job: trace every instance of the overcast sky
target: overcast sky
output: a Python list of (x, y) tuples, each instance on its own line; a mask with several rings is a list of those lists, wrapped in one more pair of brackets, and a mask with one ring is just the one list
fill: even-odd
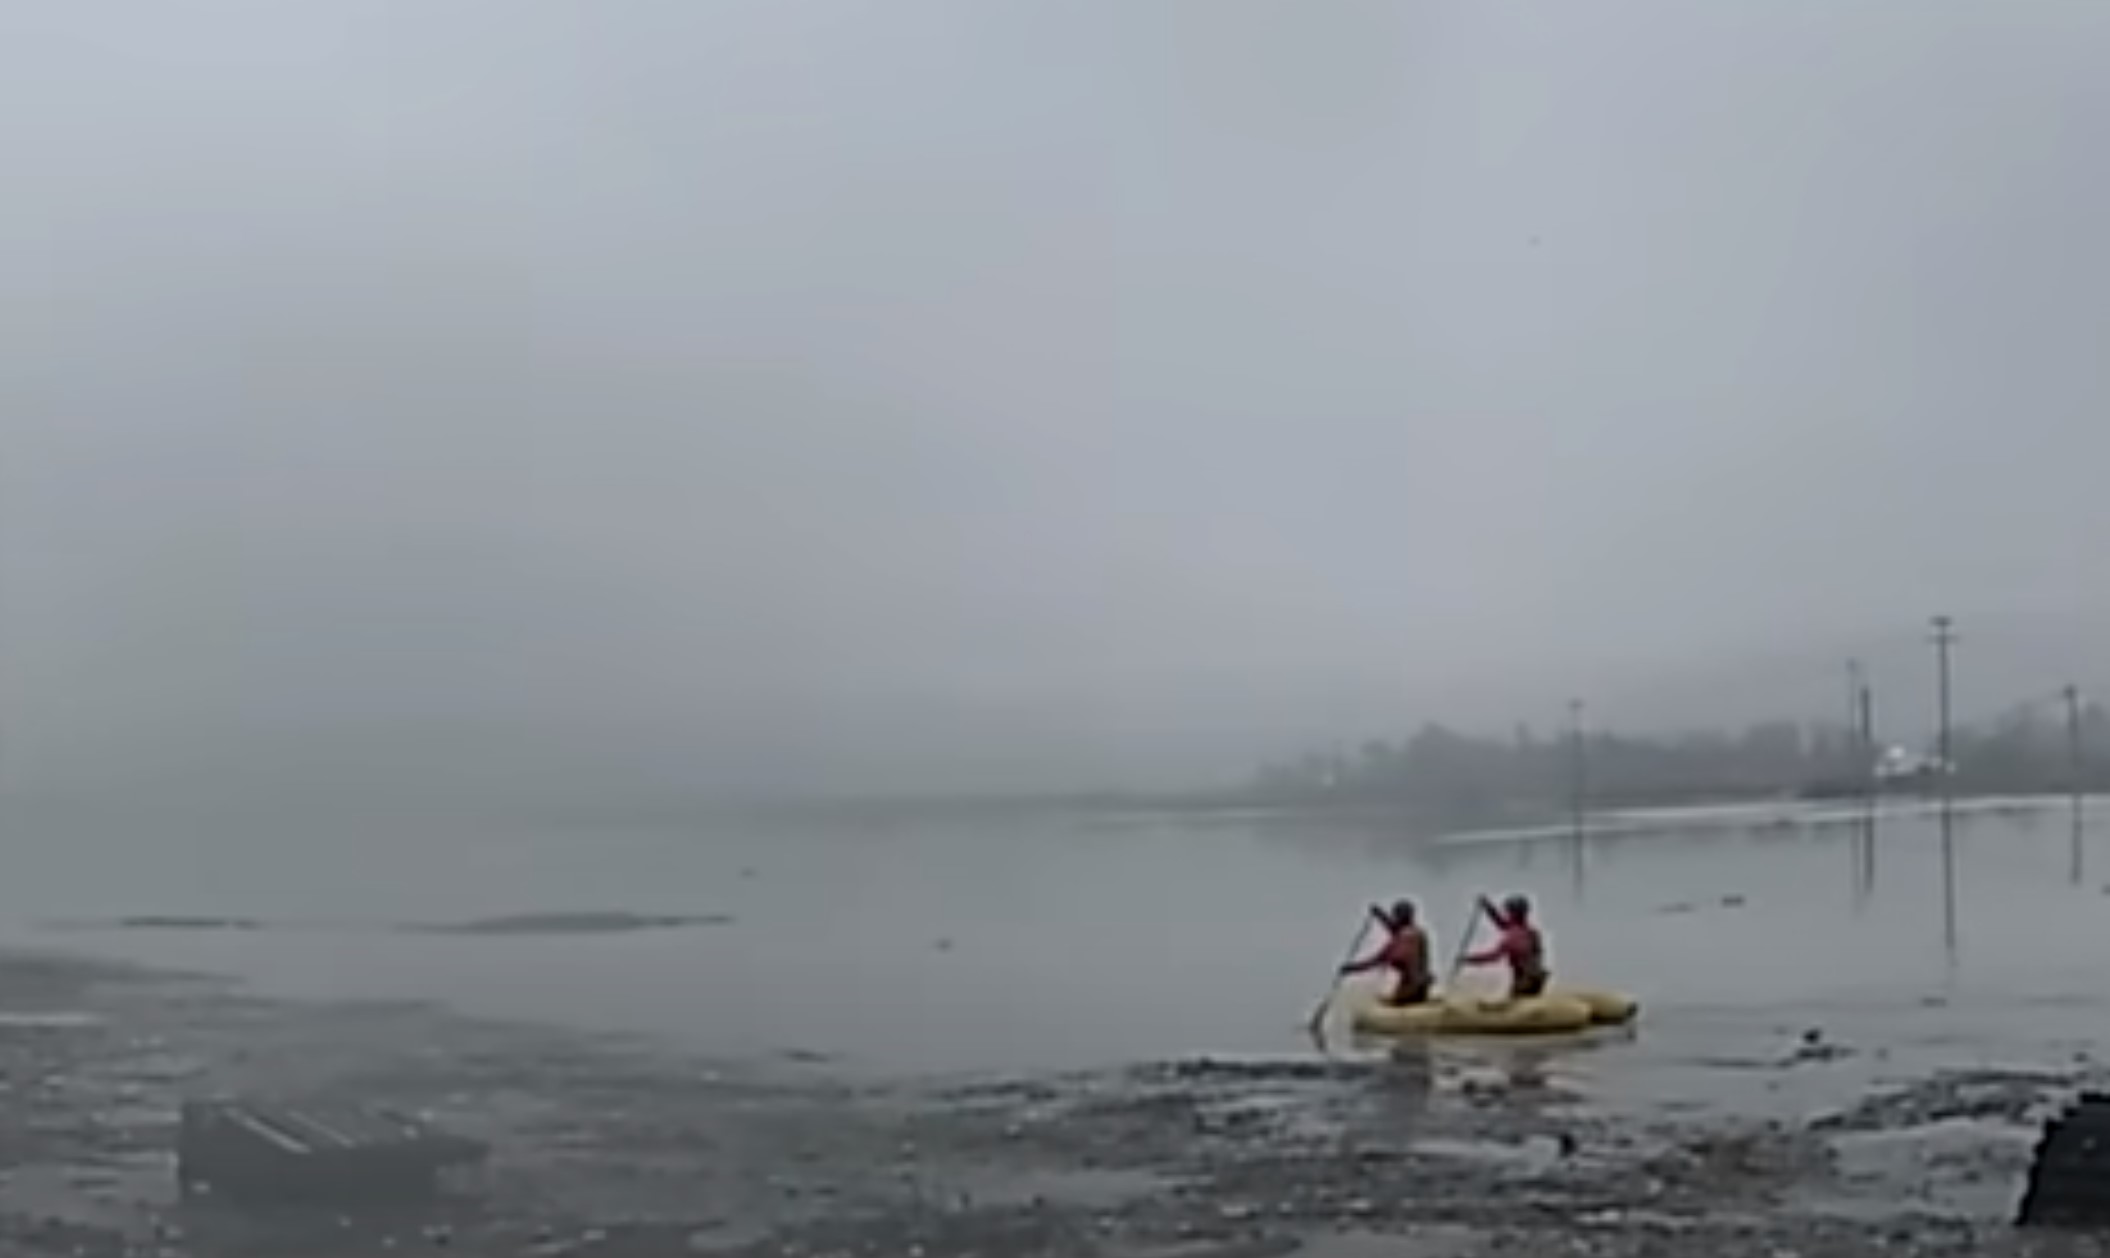
[(9, 780), (26, 789), (152, 783), (670, 784), (712, 790), (1088, 784), (1207, 777), (1326, 736), (1556, 718), (1571, 693), (1628, 726), (1841, 708), (1843, 656), (1865, 651), (1901, 686), (1922, 686), (1922, 618), (1944, 608), (1965, 619), (1982, 702), (2110, 675), (2110, 593), (2098, 576), (2110, 477), (2110, 5), (1962, 0), (1543, 0), (1533, 3), (851, 0), (74, 0), (0, 8), (0, 353), (0, 718)]

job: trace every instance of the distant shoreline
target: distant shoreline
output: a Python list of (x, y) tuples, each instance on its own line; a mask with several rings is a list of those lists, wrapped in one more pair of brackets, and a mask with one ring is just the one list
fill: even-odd
[[(1569, 830), (1574, 814), (1551, 804), (1525, 803), (1485, 810), (1448, 811), (1404, 801), (1342, 800), (1273, 800), (1231, 792), (1212, 794), (1088, 792), (1071, 794), (992, 796), (877, 797), (868, 799), (793, 800), (743, 807), (731, 811), (789, 820), (819, 818), (872, 821), (1049, 815), (1185, 819), (1200, 821), (1290, 821), (1349, 825), (1380, 822), (1437, 837), (1471, 834)], [(1843, 824), (1863, 815), (1863, 796), (1810, 796), (1778, 793), (1721, 794), (1662, 800), (1611, 799), (1595, 802), (1584, 815), (1592, 835), (1687, 824), (1711, 828), (1718, 824)], [(1953, 801), (1960, 811), (2032, 810), (2068, 801), (2069, 793), (2045, 790), (1957, 792)], [(1939, 807), (1938, 797), (1922, 792), (1876, 794), (1874, 798), (1882, 816), (1930, 814)]]

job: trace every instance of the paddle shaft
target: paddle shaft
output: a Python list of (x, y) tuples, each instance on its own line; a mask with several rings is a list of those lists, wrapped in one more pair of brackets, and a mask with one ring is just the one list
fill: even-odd
[(1447, 988), (1454, 985), (1458, 974), (1462, 971), (1480, 922), (1481, 906), (1477, 900), (1471, 911), (1467, 927), (1462, 935), (1450, 969), (1446, 977), (1445, 984)]
[(1359, 958), (1373, 915), (1363, 918), (1344, 956), (1341, 966), (1336, 968), (1326, 994), (1315, 1008), (1308, 1024), (1315, 1027), (1322, 1023), (1326, 1013), (1337, 995), (1345, 977), (1340, 970)]

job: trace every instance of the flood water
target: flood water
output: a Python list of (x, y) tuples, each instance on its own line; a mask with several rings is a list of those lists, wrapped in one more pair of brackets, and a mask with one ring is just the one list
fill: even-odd
[[(237, 975), (276, 995), (441, 1000), (473, 1013), (672, 1037), (704, 1053), (800, 1060), (825, 1054), (832, 1069), (907, 1074), (1060, 1070), (1193, 1055), (1310, 1053), (1300, 1027), (1371, 900), (1410, 895), (1422, 902), (1447, 956), (1477, 892), (1527, 891), (1538, 900), (1561, 980), (1634, 991), (1648, 1007), (1639, 1034), (1582, 1051), (1525, 1049), (1526, 1060), (1606, 1092), (1668, 1103), (1820, 1105), (1878, 1075), (1946, 1065), (2069, 1063), (2109, 1029), (2110, 830), (2092, 824), (2084, 835), (2088, 874), (2074, 882), (2065, 804), (1958, 818), (1958, 951), (1945, 950), (1938, 830), (1928, 816), (1888, 816), (1880, 826), (1870, 888), (1852, 827), (1698, 824), (1588, 842), (1579, 867), (1569, 839), (1407, 842), (1387, 827), (1273, 819), (1052, 817), (693, 829), (380, 828), (358, 834), (220, 827), (30, 831), (17, 839), (0, 903), (10, 938)], [(730, 917), (720, 924), (608, 934), (435, 934), (399, 928), (515, 914), (609, 911)], [(258, 918), (249, 931), (58, 929), (52, 925), (138, 914)], [(1844, 1062), (1776, 1069), (1809, 1029), (1856, 1051)]]

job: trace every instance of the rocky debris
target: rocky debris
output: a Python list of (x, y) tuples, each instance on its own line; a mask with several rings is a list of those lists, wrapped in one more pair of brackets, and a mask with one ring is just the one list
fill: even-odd
[(2020, 1123), (2034, 1122), (2081, 1086), (2082, 1076), (2072, 1072), (1978, 1070), (1945, 1072), (1868, 1098), (1846, 1111), (1818, 1116), (1809, 1125), (1821, 1134), (1919, 1127), (1957, 1119), (1990, 1120)]

